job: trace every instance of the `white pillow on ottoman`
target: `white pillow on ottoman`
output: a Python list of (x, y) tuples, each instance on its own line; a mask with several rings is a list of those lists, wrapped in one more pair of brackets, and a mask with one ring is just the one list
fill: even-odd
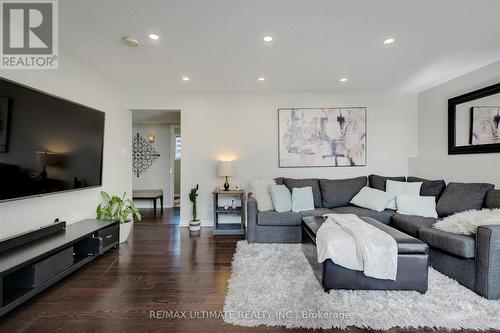
[(394, 194), (387, 193), (387, 192), (368, 187), (364, 187), (358, 193), (350, 202), (350, 203), (359, 207), (371, 209), (380, 212), (385, 210), (391, 200), (394, 200), (395, 196)]
[(250, 182), (250, 188), (252, 195), (252, 197), (256, 199), (257, 203), (257, 207), (259, 211), (267, 211), (274, 210), (274, 207), (272, 199), (268, 189), (270, 185), (275, 184), (275, 181), (271, 179), (258, 179)]
[(396, 196), (397, 206), (397, 213), (404, 215), (413, 215), (417, 216), (426, 217), (437, 218), (438, 216), (436, 209), (436, 204), (435, 197), (425, 196), (421, 196), (409, 195), (401, 194)]

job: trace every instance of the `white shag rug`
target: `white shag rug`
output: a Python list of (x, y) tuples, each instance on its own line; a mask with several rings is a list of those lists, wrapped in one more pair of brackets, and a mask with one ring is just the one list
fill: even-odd
[(409, 291), (356, 291), (340, 290), (324, 292), (304, 255), (300, 244), (249, 244), (245, 241), (240, 241), (233, 259), (232, 272), (224, 307), (224, 322), (242, 326), (284, 326), (288, 328), (344, 328), (353, 327), (386, 330), (394, 327), (411, 328), (471, 329), (476, 330), (500, 329), (500, 301), (487, 300), (433, 269), (429, 270), (429, 291), (425, 294)]

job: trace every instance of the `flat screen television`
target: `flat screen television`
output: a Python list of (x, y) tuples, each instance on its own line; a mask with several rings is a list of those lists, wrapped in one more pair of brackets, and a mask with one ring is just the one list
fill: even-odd
[(0, 202), (10, 200), (43, 195), (53, 193), (101, 186), (105, 115), (104, 113), (12, 82), (4, 79), (0, 79)]

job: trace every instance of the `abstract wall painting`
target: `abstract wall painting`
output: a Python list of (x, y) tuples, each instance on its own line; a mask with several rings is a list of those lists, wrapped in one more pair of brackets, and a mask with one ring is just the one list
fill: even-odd
[(476, 107), (471, 107), (471, 127), (470, 144), (473, 145), (496, 144), (500, 143), (500, 107)]
[(349, 167), (366, 165), (367, 144), (366, 107), (340, 107), (338, 108), (286, 108), (278, 109), (279, 135), (279, 167)]

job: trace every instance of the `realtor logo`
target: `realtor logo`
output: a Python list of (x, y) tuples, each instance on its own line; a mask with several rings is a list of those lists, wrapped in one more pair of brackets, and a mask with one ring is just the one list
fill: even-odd
[(10, 0), (0, 0), (1, 34), (1, 57), (0, 68), (5, 69), (57, 69), (58, 63), (58, 31), (57, 0), (40, 0), (36, 1)]

